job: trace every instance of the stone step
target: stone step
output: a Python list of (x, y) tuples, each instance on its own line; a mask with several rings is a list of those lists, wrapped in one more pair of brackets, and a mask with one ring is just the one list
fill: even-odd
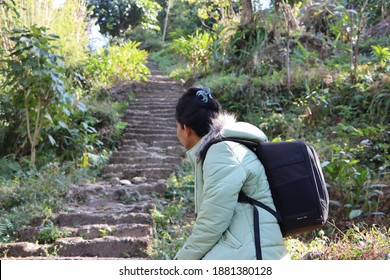
[[(151, 225), (143, 224), (120, 224), (116, 225), (98, 224), (94, 224), (90, 225), (85, 225), (78, 227), (63, 227), (58, 229), (68, 237), (81, 237), (84, 239), (89, 239), (100, 238), (105, 236), (124, 237), (141, 237), (152, 236), (153, 228)], [(21, 229), (15, 234), (15, 238), (20, 242), (31, 242), (35, 243), (38, 239), (39, 235), (43, 228), (41, 227), (27, 227), (22, 229)]]
[(167, 178), (171, 175), (172, 175), (175, 170), (175, 168), (169, 167), (166, 168), (162, 167), (158, 167), (154, 168), (141, 168), (137, 169), (125, 170), (123, 171), (123, 175), (127, 178), (131, 177), (142, 176), (147, 177), (153, 179), (158, 179)]
[(154, 121), (158, 123), (166, 122), (170, 120), (175, 120), (175, 115), (173, 114), (165, 115), (157, 114), (153, 114), (142, 112), (144, 113), (133, 113), (131, 114), (129, 113), (124, 116), (123, 120), (129, 123), (132, 123), (132, 121), (137, 120), (141, 120)]
[(145, 258), (148, 256), (147, 251), (150, 247), (150, 237), (144, 237), (137, 238), (131, 237), (123, 237), (105, 236), (105, 237), (93, 239), (84, 239), (80, 237), (68, 238), (58, 238), (54, 244), (58, 249), (58, 255), (70, 257), (95, 257), (102, 258), (106, 257), (117, 258), (136, 258), (134, 257)]
[[(174, 127), (149, 127), (133, 127), (129, 126), (124, 130), (124, 134), (129, 133), (146, 134), (151, 135), (155, 134), (162, 135), (174, 135), (176, 138), (176, 128)], [(125, 135), (124, 135), (125, 137), (127, 136)]]
[(176, 134), (166, 135), (156, 134), (152, 134), (138, 133), (126, 132), (128, 133), (124, 133), (123, 137), (126, 139), (136, 139), (149, 144), (153, 143), (153, 146), (155, 142), (156, 144), (161, 141), (176, 141), (176, 144), (178, 140)]
[[(178, 140), (174, 140), (176, 141), (158, 141), (158, 147), (154, 146), (148, 146), (143, 148), (145, 152), (153, 152), (157, 153), (183, 157), (185, 156), (185, 149), (180, 145)], [(138, 152), (139, 146), (134, 146), (131, 142), (130, 145), (129, 146), (126, 142), (120, 147), (120, 151), (123, 152), (127, 153), (127, 152), (131, 153), (134, 151)]]
[(58, 238), (53, 244), (44, 244), (42, 245), (30, 242), (19, 242), (3, 244), (0, 244), (0, 254), (9, 258), (12, 257), (23, 258), (42, 257), (46, 257), (50, 254), (54, 254), (58, 257), (79, 257), (83, 258), (87, 257), (102, 258), (147, 258), (148, 256), (147, 252), (151, 244), (149, 237), (124, 237), (106, 236), (101, 238), (89, 239), (84, 239), (81, 237)]
[[(170, 98), (174, 97), (173, 100), (177, 99), (177, 96), (179, 96), (182, 94), (183, 90), (177, 87), (177, 85), (173, 83), (167, 83), (164, 81), (155, 81), (148, 83), (147, 87), (144, 87), (144, 83), (137, 88), (142, 89), (141, 91), (136, 90), (136, 97), (142, 97), (147, 98), (147, 96), (150, 100), (153, 98), (165, 98), (170, 97)], [(168, 89), (166, 89), (162, 90), (163, 87)]]
[(158, 98), (156, 101), (153, 97), (153, 99), (141, 98), (137, 98), (130, 102), (125, 112), (130, 111), (156, 112), (159, 108), (163, 113), (164, 111), (169, 112), (174, 112), (176, 108), (176, 100), (172, 100), (163, 98)]
[(117, 156), (110, 159), (110, 164), (132, 164), (130, 165), (137, 164), (142, 165), (152, 163), (171, 163), (177, 165), (181, 164), (182, 163), (182, 159), (181, 157), (173, 156), (154, 156), (134, 157), (130, 157), (117, 155)]
[(9, 258), (14, 258), (12, 257), (20, 258), (41, 257), (45, 257), (49, 253), (49, 249), (53, 246), (47, 245), (40, 245), (35, 243), (29, 242), (14, 242), (12, 243), (0, 244), (0, 255)]
[(131, 122), (131, 120), (135, 120), (140, 119), (140, 118), (145, 119), (145, 118), (150, 120), (155, 119), (167, 120), (171, 119), (175, 120), (175, 116), (174, 112), (162, 112), (154, 111), (156, 112), (144, 111), (140, 111), (130, 110), (125, 113), (124, 120), (127, 122)]
[(176, 107), (178, 98), (165, 95), (157, 95), (153, 93), (146, 93), (142, 95), (137, 95), (132, 101), (130, 105), (129, 103), (129, 108), (134, 108), (134, 105), (138, 104), (143, 105), (156, 105), (160, 106), (161, 109), (170, 108), (174, 108)]
[[(113, 152), (111, 158), (113, 159), (116, 157), (127, 157), (131, 158), (144, 157), (150, 156), (151, 152), (149, 152), (145, 150), (139, 150), (135, 149), (138, 147), (134, 146), (128, 146), (128, 149), (126, 150), (121, 149), (118, 151)], [(124, 147), (123, 145), (122, 148)]]
[(180, 145), (180, 143), (178, 139), (177, 138), (173, 140), (159, 140), (151, 141), (149, 144), (157, 148), (168, 148)]
[(135, 118), (127, 118), (123, 120), (127, 122), (128, 123), (126, 127), (128, 126), (131, 127), (140, 127), (169, 128), (176, 128), (176, 121), (174, 117), (170, 118), (145, 118), (143, 119), (139, 117)]
[[(137, 196), (129, 193), (122, 193), (117, 196), (113, 198), (112, 197), (106, 198), (105, 197), (95, 198), (87, 202), (82, 206), (69, 204), (66, 208), (66, 210), (76, 212), (80, 212), (87, 213), (92, 211), (95, 214), (100, 214), (109, 213), (113, 215), (121, 215), (133, 213), (148, 213), (151, 209), (155, 209), (156, 207), (155, 203), (151, 201), (146, 201), (138, 202), (132, 200), (136, 200)], [(139, 190), (140, 193), (144, 193), (157, 192), (163, 192), (166, 190), (160, 186), (152, 184), (148, 184), (146, 189), (145, 184), (140, 185), (135, 185), (130, 188), (135, 191)]]
[(105, 224), (109, 225), (128, 224), (151, 224), (151, 218), (150, 214), (146, 213), (129, 213), (116, 215), (111, 213), (91, 213), (87, 212), (73, 213), (66, 213), (64, 212), (56, 214), (55, 223), (60, 227), (74, 227), (93, 224)]
[(134, 102), (129, 105), (126, 110), (125, 113), (129, 112), (130, 113), (133, 111), (150, 112), (154, 113), (158, 112), (159, 108), (162, 112), (174, 113), (175, 112), (176, 104), (173, 104), (170, 100), (170, 102), (165, 101), (155, 102), (149, 102), (146, 100), (139, 100), (136, 102)]
[(134, 119), (127, 123), (125, 130), (132, 128), (139, 128), (154, 129), (160, 131), (172, 131), (170, 132), (176, 134), (176, 126), (175, 119), (171, 119), (166, 119), (157, 121), (154, 119), (146, 120), (140, 121), (142, 120), (134, 120)]
[(84, 239), (91, 239), (100, 238), (105, 236), (124, 237), (143, 237), (152, 236), (153, 231), (153, 227), (149, 225), (143, 224), (127, 224), (111, 225), (111, 226), (104, 224), (99, 225), (95, 224), (93, 225), (87, 225), (77, 228), (65, 227), (61, 229), (71, 233), (70, 237), (81, 237)]
[(158, 111), (175, 112), (175, 110), (176, 104), (169, 100), (165, 101), (157, 102), (152, 101), (150, 102), (144, 102), (130, 103), (128, 106), (126, 111), (138, 110), (143, 111), (147, 111), (151, 112)]
[[(135, 102), (137, 103), (132, 103), (132, 105), (127, 108), (124, 115), (132, 114), (133, 115), (137, 115), (135, 114), (142, 115), (169, 115), (174, 115), (175, 111), (175, 106), (172, 106), (172, 104), (158, 104), (154, 105), (152, 104), (150, 105), (146, 103), (142, 102)], [(151, 106), (155, 107), (156, 108), (151, 108)], [(159, 109), (158, 107), (160, 107), (160, 111)]]
[[(183, 151), (185, 151), (183, 147), (179, 146), (178, 145), (178, 141), (158, 141), (158, 143), (150, 143), (148, 144), (144, 143), (145, 147), (144, 150), (148, 153), (154, 155), (166, 156), (183, 157)], [(123, 145), (120, 150), (122, 152), (126, 153), (130, 153), (135, 150), (137, 150), (137, 147), (130, 145)]]
[(102, 172), (102, 176), (104, 179), (108, 179), (117, 177), (123, 179), (131, 178), (136, 177), (146, 177), (150, 179), (164, 179), (169, 177), (176, 170), (177, 166), (161, 167), (147, 167), (139, 168), (123, 169), (115, 165), (111, 165)]

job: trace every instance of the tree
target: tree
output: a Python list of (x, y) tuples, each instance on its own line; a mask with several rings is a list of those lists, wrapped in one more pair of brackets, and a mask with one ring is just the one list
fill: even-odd
[(163, 30), (162, 41), (165, 41), (166, 36), (167, 32), (168, 22), (170, 11), (173, 5), (174, 0), (167, 0), (166, 15), (165, 17)]
[(298, 24), (295, 19), (291, 11), (292, 10), (288, 8), (300, 3), (300, 0), (271, 0), (273, 4), (274, 8), (274, 16), (272, 32), (273, 36), (276, 37), (276, 32), (278, 20), (279, 13), (282, 9), (282, 13), (284, 13), (284, 20), (286, 23), (286, 19), (289, 18), (288, 20), (290, 25), (297, 26)]
[(242, 0), (242, 12), (241, 21), (241, 25), (245, 27), (249, 26), (253, 21), (254, 20), (253, 13), (252, 0)]
[(15, 107), (24, 110), (26, 125), (27, 136), (31, 147), (31, 154), (30, 167), (34, 168), (36, 159), (36, 147), (41, 139), (41, 130), (51, 122), (51, 114), (66, 101), (65, 98), (66, 89), (65, 84), (65, 68), (62, 62), (62, 57), (56, 54), (52, 43), (59, 38), (58, 37), (47, 33), (47, 28), (43, 27), (38, 27), (33, 25), (29, 29), (21, 30), (14, 30), (11, 34), (11, 39), (15, 44), (9, 56), (5, 61), (8, 67), (4, 69), (6, 80), (4, 84), (11, 87), (12, 97)]
[(157, 2), (149, 0), (90, 0), (88, 6), (88, 7), (93, 9), (93, 16), (97, 18), (97, 24), (99, 24), (100, 28), (103, 33), (107, 33), (113, 36), (119, 36), (129, 28), (134, 28), (140, 25), (150, 29), (159, 29), (157, 22), (157, 17), (158, 13), (161, 9), (161, 7)]

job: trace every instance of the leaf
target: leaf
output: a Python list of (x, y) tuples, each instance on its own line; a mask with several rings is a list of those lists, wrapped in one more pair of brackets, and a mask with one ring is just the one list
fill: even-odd
[(343, 207), (342, 203), (338, 202), (340, 201), (333, 200), (329, 200), (329, 202), (332, 206), (333, 205), (337, 206), (341, 208)]
[(50, 114), (48, 113), (46, 113), (45, 116), (45, 118), (52, 122), (53, 122), (53, 120)]
[(50, 142), (53, 146), (57, 146), (55, 139), (50, 135), (48, 135), (49, 140)]
[(72, 115), (71, 114), (71, 113), (66, 107), (62, 107), (63, 113), (68, 116)]
[(379, 190), (374, 190), (373, 193), (373, 195), (378, 194), (380, 196), (384, 195), (384, 192), (383, 192)]
[(373, 188), (374, 188), (381, 187), (379, 188), (386, 187), (390, 187), (390, 185), (383, 184), (377, 183), (375, 184), (373, 184), (368, 187)]
[(383, 212), (372, 212), (371, 215), (385, 216), (384, 215), (386, 214)]
[(346, 10), (345, 9), (345, 7), (341, 5), (340, 5), (335, 8), (333, 9), (336, 11)]
[(357, 11), (352, 9), (350, 9), (346, 10), (347, 13), (354, 14), (356, 15), (357, 13)]
[(87, 168), (89, 164), (89, 158), (87, 154), (84, 154), (81, 158), (81, 167)]
[(68, 127), (64, 122), (60, 121), (58, 123), (60, 127), (67, 129), (68, 129)]
[(353, 219), (361, 215), (363, 212), (361, 209), (355, 209), (357, 210), (352, 210), (349, 214), (349, 219)]
[(87, 106), (83, 103), (79, 101), (78, 103), (77, 101), (77, 107), (80, 111), (85, 112), (87, 111)]

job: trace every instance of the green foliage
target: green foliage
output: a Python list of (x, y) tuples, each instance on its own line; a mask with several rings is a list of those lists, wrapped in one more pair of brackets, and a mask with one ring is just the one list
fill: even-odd
[[(111, 46), (107, 49), (101, 49), (84, 62), (83, 73), (84, 78), (98, 88), (102, 87), (104, 88), (123, 80), (146, 80), (146, 75), (150, 73), (149, 69), (146, 67), (147, 53), (146, 51), (137, 49), (140, 43), (131, 41), (122, 45), (116, 46)], [(90, 81), (96, 81), (95, 84)]]
[(255, 54), (260, 52), (265, 45), (267, 41), (267, 35), (265, 29), (259, 27), (255, 25), (253, 27), (247, 28), (238, 28), (234, 35), (230, 39), (229, 45), (227, 45), (229, 57), (230, 63), (237, 67), (253, 66), (251, 62), (252, 59)]
[(287, 248), (290, 253), (293, 260), (309, 259), (313, 260), (382, 260), (387, 259), (389, 253), (390, 243), (390, 230), (374, 226), (368, 227), (362, 224), (354, 224), (344, 233), (337, 229), (336, 238), (331, 238), (322, 231), (315, 238), (309, 242), (305, 242), (297, 238), (288, 238), (286, 241)]
[(196, 29), (195, 35), (191, 35), (186, 38), (182, 37), (174, 40), (170, 46), (173, 52), (177, 53), (183, 61), (183, 62), (188, 63), (188, 66), (192, 73), (193, 74), (200, 70), (206, 71), (209, 66), (209, 61), (211, 54), (210, 46), (213, 42), (211, 37), (209, 33), (205, 31), (201, 33)]
[(15, 231), (14, 226), (11, 221), (10, 222), (7, 218), (4, 218), (0, 219), (0, 242), (4, 243), (9, 242), (12, 240), (12, 237)]
[(375, 46), (372, 46), (373, 51), (372, 52), (374, 59), (375, 62), (379, 63), (381, 67), (385, 69), (388, 64), (389, 66), (390, 60), (390, 52), (388, 47), (382, 47), (378, 45), (373, 45)]
[(67, 66), (76, 65), (82, 60), (86, 58), (88, 54), (87, 46), (89, 42), (88, 25), (89, 12), (87, 8), (87, 0), (66, 0), (63, 5), (57, 8), (52, 7), (52, 19), (48, 25), (51, 31), (59, 36), (59, 39), (56, 44), (59, 49), (59, 54), (64, 57), (65, 62)]
[(68, 0), (62, 5), (57, 7), (53, 1), (28, 0), (24, 1), (6, 1), (6, 9), (0, 5), (0, 37), (0, 46), (4, 46), (4, 49), (9, 50), (12, 46), (7, 32), (14, 29), (24, 29), (33, 25), (46, 27), (52, 33), (60, 37), (55, 43), (59, 48), (58, 53), (64, 57), (67, 65), (74, 65), (86, 55), (86, 47), (88, 38), (87, 27), (86, 29), (88, 13), (85, 0)]
[[(341, 146), (334, 144), (332, 145), (333, 155), (330, 162), (324, 162), (323, 166), (327, 179), (328, 183), (330, 183), (333, 196), (331, 203), (336, 206), (341, 208), (349, 219), (354, 219), (362, 215), (385, 215), (380, 211), (383, 207), (385, 200), (383, 189), (388, 186), (381, 183), (373, 178), (374, 172), (368, 168), (357, 164), (360, 162), (356, 158), (356, 154), (359, 155), (364, 148), (358, 146), (357, 148), (351, 148), (347, 146)], [(364, 153), (366, 157), (368, 153)]]
[(146, 29), (156, 29), (160, 28), (156, 25), (158, 12), (161, 10), (161, 6), (156, 1), (144, 0), (118, 0), (114, 1), (100, 0), (88, 1), (88, 7), (93, 10), (93, 15), (98, 19), (97, 21), (103, 33), (107, 33), (113, 36), (119, 36), (129, 28), (134, 28), (140, 25)]
[(69, 232), (62, 230), (51, 221), (50, 220), (46, 220), (43, 225), (40, 229), (37, 237), (36, 240), (39, 244), (51, 244), (55, 242), (58, 238), (63, 238), (69, 236)]
[(308, 252), (312, 252), (316, 253), (321, 252), (326, 244), (330, 242), (330, 239), (326, 236), (324, 231), (320, 230), (316, 236), (309, 242), (304, 242), (297, 238), (292, 238), (290, 237), (285, 240), (285, 244), (287, 249), (290, 254), (292, 260), (299, 260), (305, 257), (305, 256)]
[[(71, 162), (70, 164), (48, 164), (39, 171), (29, 171), (25, 172), (21, 171), (11, 179), (7, 179), (0, 177), (0, 210), (0, 240), (6, 242), (10, 242), (18, 229), (30, 225), (32, 221), (38, 218), (44, 218), (44, 222), (50, 220), (50, 215), (62, 209), (64, 203), (69, 200), (67, 193), (71, 184), (81, 184), (89, 181), (93, 181), (94, 175), (90, 171), (83, 169), (76, 169)], [(47, 231), (44, 232), (45, 238), (55, 232), (55, 227), (50, 225), (50, 223), (42, 223), (43, 228), (47, 227)]]
[(162, 49), (164, 47), (162, 39), (160, 34), (157, 32), (153, 30), (146, 30), (140, 27), (137, 27), (129, 33), (128, 37), (130, 41), (136, 42), (140, 42), (141, 43), (139, 47), (140, 49), (145, 50), (149, 52), (158, 51)]
[(62, 63), (62, 58), (56, 54), (52, 43), (57, 37), (53, 35), (47, 34), (47, 28), (41, 27), (31, 26), (29, 30), (17, 30), (13, 31), (11, 39), (15, 44), (8, 59), (5, 60), (7, 67), (5, 70), (6, 85), (12, 88), (11, 92), (14, 106), (20, 109), (24, 110), (27, 134), (31, 148), (31, 166), (34, 167), (36, 158), (36, 147), (40, 140), (41, 131), (51, 123), (52, 117), (56, 110), (61, 110), (63, 104), (68, 102), (67, 98), (64, 73), (65, 69)]
[(16, 175), (21, 172), (22, 168), (19, 162), (17, 161), (16, 160), (14, 155), (8, 155), (8, 156), (0, 158), (0, 176), (1, 176), (5, 179), (10, 179), (14, 177)]
[(169, 178), (165, 200), (168, 202), (158, 206), (157, 209), (152, 211), (152, 216), (154, 221), (154, 225), (156, 229), (156, 236), (153, 240), (153, 245), (150, 254), (153, 259), (163, 259), (168, 260), (173, 258), (180, 247), (182, 247), (185, 241), (190, 234), (193, 218), (192, 212), (193, 210), (193, 175), (189, 173), (190, 165), (187, 161), (187, 163), (182, 170), (178, 170), (178, 174)]
[(241, 118), (247, 111), (246, 109), (251, 106), (258, 104), (248, 103), (251, 101), (251, 97), (255, 94), (254, 90), (258, 90), (259, 89), (251, 88), (252, 80), (250, 76), (244, 74), (238, 75), (235, 73), (222, 74), (216, 73), (206, 77), (200, 82), (198, 83), (207, 85), (213, 89), (213, 93), (224, 106), (228, 110), (236, 112)]

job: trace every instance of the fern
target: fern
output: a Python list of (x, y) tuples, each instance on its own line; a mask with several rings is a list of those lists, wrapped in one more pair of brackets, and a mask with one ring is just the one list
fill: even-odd
[(8, 219), (4, 218), (0, 221), (0, 242), (9, 242), (11, 241), (14, 230), (14, 226), (13, 225)]

